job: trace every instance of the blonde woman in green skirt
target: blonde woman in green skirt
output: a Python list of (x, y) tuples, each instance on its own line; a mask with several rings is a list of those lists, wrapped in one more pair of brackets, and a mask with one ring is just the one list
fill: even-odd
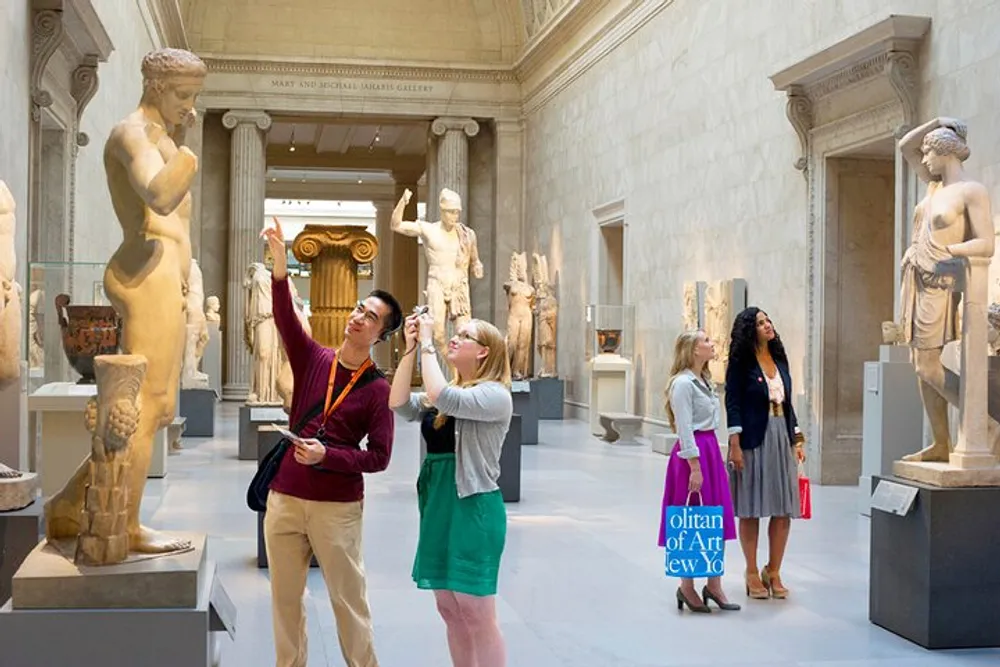
[[(496, 617), (495, 602), (499, 567), (506, 536), (506, 511), (498, 485), (500, 452), (512, 417), (511, 374), (505, 339), (493, 324), (476, 319), (460, 326), (448, 344), (446, 355), (455, 375), (449, 383), (439, 363), (433, 341), (433, 321), (428, 314), (414, 314), (403, 325), (407, 350), (396, 369), (388, 404), (400, 416), (411, 421), (420, 420), (427, 451), (417, 483), (420, 524), (419, 538), (412, 576), (418, 587), (434, 591), (438, 610), (445, 623), (453, 667), (503, 667), (506, 662), (506, 650)], [(412, 396), (409, 389), (419, 346), (424, 392)]]

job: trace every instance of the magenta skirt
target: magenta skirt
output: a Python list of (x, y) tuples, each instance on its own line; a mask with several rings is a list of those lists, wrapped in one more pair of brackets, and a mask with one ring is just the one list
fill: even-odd
[[(699, 502), (699, 493), (691, 496), (691, 505), (723, 506), (723, 540), (735, 540), (737, 535), (728, 472), (715, 433), (711, 431), (695, 431), (694, 436), (698, 450), (703, 479)], [(682, 506), (688, 504), (690, 468), (686, 460), (679, 457), (680, 440), (672, 448), (666, 471), (659, 529), (658, 546), (665, 547), (665, 518), (667, 506)]]

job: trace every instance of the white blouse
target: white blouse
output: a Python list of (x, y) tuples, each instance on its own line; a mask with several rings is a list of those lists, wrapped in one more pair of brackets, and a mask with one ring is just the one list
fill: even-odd
[(713, 431), (718, 428), (720, 413), (719, 399), (714, 390), (689, 369), (679, 373), (672, 385), (670, 403), (674, 415), (675, 427), (681, 443), (678, 454), (682, 458), (688, 459), (699, 457), (699, 451), (694, 438), (694, 431)]

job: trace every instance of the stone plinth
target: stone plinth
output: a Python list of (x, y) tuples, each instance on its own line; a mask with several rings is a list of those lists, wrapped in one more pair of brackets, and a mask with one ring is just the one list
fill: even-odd
[(893, 465), (893, 474), (898, 477), (934, 486), (955, 488), (960, 487), (989, 487), (1000, 486), (1000, 466), (995, 466), (988, 468), (964, 469), (945, 462), (917, 462), (895, 461)]
[(75, 540), (51, 542), (43, 539), (28, 556), (13, 577), (12, 609), (137, 609), (190, 608), (198, 605), (199, 580), (205, 560), (206, 535), (202, 534), (170, 533), (191, 541), (192, 548), (188, 551), (163, 555), (130, 554), (125, 562), (113, 565), (91, 566), (74, 564), (72, 557), (75, 547)]
[(351, 226), (331, 226), (307, 225), (294, 241), (292, 250), (296, 258), (301, 262), (310, 264), (311, 275), (310, 286), (311, 325), (313, 337), (320, 344), (329, 347), (338, 347), (343, 341), (343, 334), (347, 321), (359, 298), (357, 273), (358, 264), (372, 262), (378, 254), (378, 240), (362, 228)]

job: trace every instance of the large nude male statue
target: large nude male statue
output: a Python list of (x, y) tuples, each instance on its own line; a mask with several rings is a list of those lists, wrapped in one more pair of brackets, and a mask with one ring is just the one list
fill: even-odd
[[(148, 53), (142, 61), (143, 94), (138, 108), (114, 127), (105, 145), (104, 162), (111, 199), (123, 233), (123, 242), (107, 264), (104, 276), (105, 293), (123, 320), (122, 352), (147, 358), (146, 374), (140, 390), (141, 411), (134, 436), (127, 483), (129, 551), (159, 553), (189, 548), (189, 542), (166, 537), (139, 524), (140, 508), (156, 432), (173, 421), (186, 337), (186, 286), (192, 259), (190, 236), (191, 197), (189, 190), (198, 167), (198, 158), (183, 143), (185, 131), (195, 120), (194, 105), (208, 71), (202, 61), (189, 51), (167, 48)], [(75, 537), (79, 530), (79, 514), (89, 470), (86, 461), (64, 489), (50, 500), (47, 516), (48, 538)]]
[(462, 205), (460, 195), (445, 187), (440, 194), (440, 222), (403, 221), (404, 210), (412, 195), (410, 190), (406, 189), (392, 213), (391, 224), (392, 231), (421, 239), (424, 245), (428, 270), (426, 285), (427, 304), (434, 322), (434, 341), (439, 351), (443, 354), (445, 349), (445, 321), (452, 321), (455, 331), (471, 319), (471, 307), (468, 276), (470, 268), (475, 279), (483, 279), (483, 266), (479, 258), (475, 232), (459, 221)]
[(911, 131), (899, 141), (901, 153), (915, 171), (928, 185), (926, 194), (914, 211), (912, 242), (902, 260), (900, 334), (911, 347), (922, 400), (933, 434), (933, 445), (903, 459), (910, 461), (948, 461), (951, 447), (947, 408), (949, 401), (958, 404), (956, 388), (947, 386), (941, 356), (944, 345), (957, 339), (957, 310), (956, 275), (962, 275), (962, 258), (993, 256), (994, 250), (994, 228), (987, 189), (981, 184), (966, 178), (962, 164), (969, 156), (966, 126), (960, 121), (948, 118), (937, 118)]

